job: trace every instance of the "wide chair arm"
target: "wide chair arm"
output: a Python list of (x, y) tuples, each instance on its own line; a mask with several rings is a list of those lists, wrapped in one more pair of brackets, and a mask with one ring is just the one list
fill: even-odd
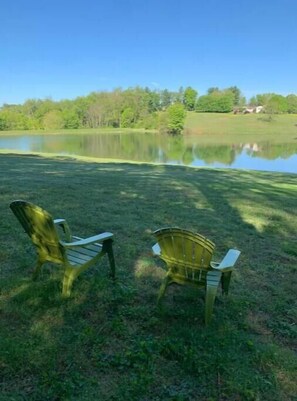
[(153, 245), (152, 250), (153, 256), (159, 256), (160, 258), (161, 254), (161, 249), (158, 243), (157, 243)]
[(220, 263), (212, 262), (210, 263), (212, 268), (216, 270), (218, 270), (224, 273), (232, 270), (241, 252), (239, 250), (231, 249), (230, 249)]
[(94, 243), (106, 241), (107, 240), (113, 238), (113, 234), (109, 232), (107, 232), (97, 235), (84, 239), (77, 237), (72, 237), (78, 240), (77, 241), (69, 242), (60, 241), (62, 245), (66, 248), (79, 247), (89, 245)]

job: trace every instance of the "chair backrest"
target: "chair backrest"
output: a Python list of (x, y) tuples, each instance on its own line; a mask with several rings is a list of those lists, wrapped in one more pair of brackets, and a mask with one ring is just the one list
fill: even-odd
[(63, 261), (63, 253), (62, 248), (59, 242), (59, 238), (52, 218), (50, 214), (41, 208), (31, 203), (20, 200), (15, 200), (9, 206), (23, 227), (25, 231), (30, 237), (35, 246), (38, 248), (38, 253), (43, 259), (59, 263)]
[(168, 264), (174, 267), (180, 265), (186, 268), (189, 268), (193, 270), (206, 270), (210, 269), (210, 263), (215, 246), (211, 241), (199, 234), (194, 233), (190, 231), (177, 228), (164, 228), (154, 232), (161, 250), (161, 258)]

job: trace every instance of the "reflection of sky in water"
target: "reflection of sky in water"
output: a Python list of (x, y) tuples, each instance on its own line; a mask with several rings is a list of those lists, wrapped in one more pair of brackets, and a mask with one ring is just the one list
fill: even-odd
[(218, 168), (225, 168), (246, 169), (268, 171), (284, 172), (297, 173), (297, 156), (296, 154), (286, 159), (278, 158), (271, 160), (264, 159), (259, 157), (251, 156), (247, 154), (246, 150), (243, 150), (241, 154), (237, 155), (232, 165), (223, 164), (217, 162), (209, 164), (205, 163), (203, 160), (197, 159), (190, 165), (195, 166), (204, 166)]
[(28, 141), (28, 137), (24, 136), (20, 137), (14, 137), (13, 139), (9, 137), (5, 137), (1, 138), (0, 147), (4, 149), (15, 150), (26, 151), (30, 151), (32, 147), (32, 142)]
[[(42, 152), (45, 140), (44, 141), (44, 137), (36, 136), (13, 136), (11, 137), (6, 137), (0, 138), (0, 148), (5, 149), (11, 150), (15, 150), (27, 152), (33, 151), (36, 152)], [(47, 142), (50, 142), (49, 138), (47, 138)]]

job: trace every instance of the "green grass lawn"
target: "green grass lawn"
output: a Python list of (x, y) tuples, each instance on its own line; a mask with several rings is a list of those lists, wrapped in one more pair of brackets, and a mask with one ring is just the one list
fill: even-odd
[[(296, 175), (247, 171), (200, 169), (175, 166), (159, 166), (84, 162), (69, 159), (11, 155), (0, 155), (1, 181), (0, 226), (1, 242), (0, 355), (1, 401), (96, 401), (100, 400), (179, 401), (291, 401), (296, 400), (297, 343), (296, 323), (297, 245), (296, 238), (297, 216), (296, 200), (297, 192)], [(42, 206), (55, 217), (65, 217), (76, 236), (90, 236), (102, 231), (113, 231), (115, 240), (114, 249), (117, 268), (117, 280), (114, 285), (108, 276), (108, 261), (102, 258), (97, 267), (85, 272), (74, 282), (71, 299), (61, 299), (61, 272), (57, 266), (47, 264), (40, 278), (33, 283), (31, 275), (35, 260), (35, 250), (8, 206), (14, 199), (24, 199)], [(164, 272), (161, 264), (152, 258), (150, 249), (154, 242), (152, 231), (164, 226), (177, 226), (199, 232), (216, 243), (215, 257), (220, 259), (230, 247), (238, 248), (242, 253), (232, 280), (228, 298), (219, 295), (215, 305), (213, 321), (209, 327), (204, 326), (204, 291), (172, 286), (167, 292), (162, 310), (156, 309), (156, 297)]]
[(293, 114), (277, 115), (273, 116), (270, 122), (269, 116), (264, 114), (255, 114), (239, 115), (224, 113), (204, 113), (188, 112), (185, 124), (185, 135), (197, 135), (198, 138), (207, 142), (219, 141), (218, 137), (221, 137), (221, 141), (225, 143), (227, 142), (254, 141), (261, 141), (268, 140), (271, 142), (288, 142), (297, 143), (297, 115)]

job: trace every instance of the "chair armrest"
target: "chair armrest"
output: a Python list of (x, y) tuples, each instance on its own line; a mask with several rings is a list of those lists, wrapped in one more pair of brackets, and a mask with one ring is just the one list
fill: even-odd
[(152, 248), (153, 256), (159, 256), (160, 258), (161, 254), (161, 249), (158, 243), (157, 243), (155, 244), (154, 244)]
[(54, 219), (54, 224), (61, 227), (62, 228), (66, 238), (67, 242), (68, 242), (72, 241), (72, 237), (70, 229), (66, 220), (61, 218), (57, 219)]
[(227, 253), (223, 259), (220, 263), (212, 262), (211, 263), (211, 267), (216, 270), (219, 270), (223, 272), (231, 271), (233, 268), (241, 252), (237, 250), (233, 249), (230, 249)]
[(61, 218), (57, 218), (59, 219), (54, 219), (54, 224), (58, 225), (62, 225), (61, 226), (65, 224), (66, 223), (67, 223), (65, 219)]
[(84, 239), (78, 239), (78, 237), (75, 237), (79, 240), (72, 242), (67, 243), (69, 242), (60, 241), (63, 246), (67, 248), (69, 248), (78, 246), (85, 246), (94, 243), (98, 242), (102, 242), (106, 240), (111, 239), (113, 236), (113, 234), (109, 232), (106, 232), (101, 234)]

